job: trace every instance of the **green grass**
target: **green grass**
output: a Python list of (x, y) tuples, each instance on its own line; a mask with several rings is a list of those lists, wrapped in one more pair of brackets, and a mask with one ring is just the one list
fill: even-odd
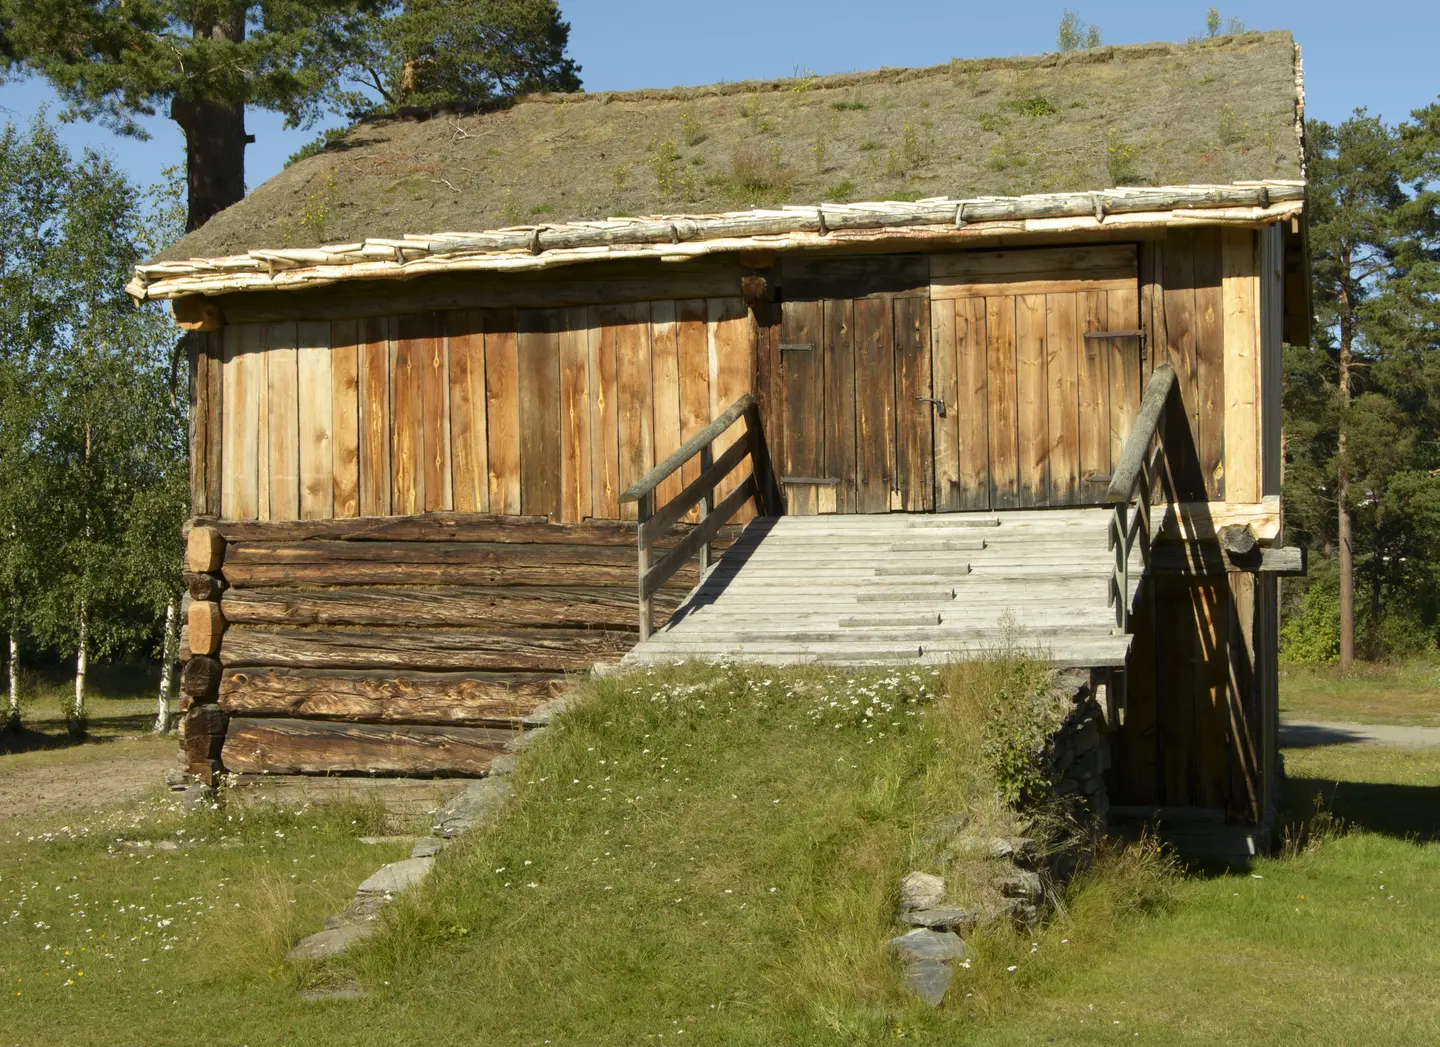
[(1280, 698), (1282, 715), (1295, 719), (1304, 719), (1440, 727), (1440, 662), (1432, 658), (1399, 663), (1359, 663), (1344, 671), (1337, 666), (1288, 666), (1281, 671)]
[[(954, 883), (978, 876), (979, 868), (948, 861), (929, 839), (938, 818), (963, 811), (981, 834), (1018, 829), (1016, 818), (996, 803), (983, 751), (985, 696), (1029, 679), (1023, 664), (992, 662), (939, 677), (906, 673), (876, 678), (687, 669), (608, 679), (521, 763), (518, 802), (499, 823), (448, 850), (425, 888), (390, 909), (386, 934), (345, 961), (297, 970), (279, 963), (287, 944), (317, 926), (379, 862), (399, 855), (355, 841), (378, 823), (366, 809), (286, 811), (219, 811), (186, 820), (161, 800), (94, 826), (24, 825), (0, 838), (0, 919), (17, 910), (0, 931), (0, 1024), (17, 1043), (191, 1044), (200, 1036), (216, 1044), (648, 1043), (997, 1044), (1156, 1042), (1168, 1044), (1416, 1044), (1440, 1037), (1440, 1007), (1432, 973), (1440, 959), (1440, 845), (1420, 842), (1440, 798), (1440, 753), (1341, 746), (1288, 752), (1291, 821), (1309, 819), (1316, 794), (1353, 827), (1232, 873), (1179, 875), (1151, 846), (1112, 851), (1068, 893), (1064, 906), (1035, 937), (991, 927), (940, 1011), (927, 1011), (906, 998), (885, 948), (896, 877), (915, 865), (944, 869)], [(306, 1003), (299, 988), (358, 984), (365, 998)], [(174, 852), (126, 847), (119, 839), (197, 839)], [(957, 892), (971, 901), (986, 888), (977, 879)], [(150, 913), (176, 921), (162, 935)]]

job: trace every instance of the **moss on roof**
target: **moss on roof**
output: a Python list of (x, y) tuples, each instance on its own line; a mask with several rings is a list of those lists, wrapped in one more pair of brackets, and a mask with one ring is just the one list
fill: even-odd
[(1296, 47), (1287, 31), (1212, 38), (1186, 45), (1137, 45), (1022, 58), (955, 61), (944, 66), (663, 90), (532, 96), (502, 110), (469, 114), (450, 111), (361, 122), (320, 153), (297, 162), (161, 254), (160, 259), (215, 257), (263, 247), (304, 246), (417, 233), (468, 231), (625, 215), (704, 213), (778, 204), (1085, 190), (1120, 185), (1215, 183), (1301, 176)]

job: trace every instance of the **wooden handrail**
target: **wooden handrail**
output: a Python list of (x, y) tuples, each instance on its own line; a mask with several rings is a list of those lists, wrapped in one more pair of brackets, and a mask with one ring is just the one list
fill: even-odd
[[(1106, 500), (1115, 506), (1109, 532), (1109, 545), (1116, 558), (1109, 585), (1109, 602), (1116, 610), (1116, 633), (1130, 632), (1129, 562), (1132, 551), (1139, 544), (1143, 563), (1148, 568), (1151, 556), (1150, 515), (1154, 483), (1159, 474), (1164, 455), (1162, 427), (1166, 409), (1176, 385), (1176, 375), (1169, 363), (1155, 367), (1145, 392), (1130, 435), (1123, 446), (1106, 493)], [(1161, 443), (1152, 449), (1161, 434)]]
[(1170, 364), (1161, 364), (1155, 368), (1139, 408), (1132, 431), (1122, 448), (1120, 458), (1113, 471), (1106, 495), (1106, 501), (1113, 504), (1130, 500), (1150, 446), (1158, 430), (1170, 394), (1176, 383), (1176, 375)]
[(638, 501), (645, 495), (651, 493), (667, 478), (716, 439), (756, 403), (755, 395), (746, 393), (707, 426), (682, 444), (680, 448), (650, 470), (621, 494), (618, 500), (622, 503)]
[[(779, 513), (779, 498), (759, 418), (758, 402), (752, 394), (747, 393), (619, 496), (621, 502), (636, 502), (639, 525), (637, 533), (639, 620), (640, 640), (648, 639), (652, 630), (652, 601), (655, 593), (689, 558), (699, 552), (702, 574), (710, 567), (711, 544), (719, 530), (753, 497), (761, 513)], [(697, 455), (700, 459), (700, 475), (671, 500), (657, 507), (654, 496), (658, 485)], [(696, 526), (652, 565), (651, 552), (657, 542), (687, 513), (698, 506), (700, 519)], [(752, 471), (716, 506), (714, 502), (714, 489), (749, 459)], [(712, 444), (743, 417), (746, 429), (716, 460)]]

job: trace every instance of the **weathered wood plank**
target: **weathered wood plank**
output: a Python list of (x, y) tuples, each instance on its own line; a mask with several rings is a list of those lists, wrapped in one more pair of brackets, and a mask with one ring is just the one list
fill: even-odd
[(447, 629), (267, 629), (250, 626), (236, 626), (228, 630), (221, 655), (222, 666), (270, 666), (300, 668), (321, 668), (447, 670), (575, 671), (590, 668), (596, 661), (616, 658), (635, 644), (635, 633), (614, 631), (547, 629), (513, 630)]
[(787, 301), (808, 300), (846, 300), (905, 297), (924, 299), (928, 297), (930, 263), (927, 256), (919, 254), (892, 254), (831, 257), (784, 256), (779, 264)]
[(297, 325), (299, 516), (303, 519), (325, 519), (334, 517), (334, 466), (332, 440), (333, 422), (333, 386), (329, 322), (301, 321)]
[(989, 418), (989, 459), (991, 486), (991, 507), (996, 508), (1015, 508), (1020, 506), (1018, 391), (1016, 329), (1016, 300), (1008, 295), (985, 298), (988, 373), (987, 380)]
[(489, 491), (490, 512), (517, 515), (521, 512), (520, 409), (517, 315), (513, 310), (485, 313), (486, 412), (488, 428)]
[[(277, 563), (226, 565), (225, 580), (233, 587), (355, 586), (395, 585), (404, 586), (448, 585), (483, 586), (613, 586), (634, 585), (637, 567), (632, 559), (626, 565), (565, 564), (545, 563), (534, 567), (509, 564), (358, 561), (289, 564)], [(686, 568), (676, 575), (674, 585), (683, 588), (694, 585), (699, 579), (698, 569)]]
[(956, 409), (959, 416), (959, 510), (988, 510), (991, 506), (990, 495), (988, 361), (988, 338), (986, 326), (986, 300), (982, 298), (964, 298), (955, 302), (957, 369), (959, 391)]
[[(677, 307), (674, 301), (653, 301), (651, 309), (652, 382), (654, 449), (655, 460), (662, 460), (679, 448), (683, 440), (681, 434)], [(677, 471), (661, 482), (655, 492), (657, 505), (663, 504), (678, 495), (682, 487), (681, 473)]]
[(271, 542), (233, 542), (227, 547), (223, 569), (252, 564), (318, 564), (347, 562), (487, 564), (525, 566), (540, 566), (546, 564), (585, 564), (634, 565), (634, 551), (623, 546), (613, 545), (415, 541), (320, 541)]
[(205, 333), (205, 354), (208, 360), (205, 430), (207, 434), (206, 443), (206, 495), (207, 513), (219, 516), (222, 512), (222, 490), (224, 465), (223, 442), (224, 367), (224, 332)]
[(1075, 294), (1053, 294), (1046, 298), (1046, 373), (1048, 389), (1049, 469), (1049, 504), (1058, 506), (1080, 504), (1079, 432), (1080, 428), (1078, 388), (1080, 360), (1080, 326)]
[(617, 338), (618, 318), (613, 307), (593, 307), (589, 310), (591, 331), (589, 339), (590, 369), (592, 380), (592, 494), (595, 517), (608, 520), (620, 520), (619, 497), (623, 489), (619, 477), (619, 430)]
[(958, 369), (957, 324), (956, 314), (961, 302), (952, 300), (931, 303), (932, 375), (933, 394), (945, 403), (945, 414), (934, 419), (934, 456), (935, 510), (942, 513), (961, 510), (960, 432), (962, 409)]
[(448, 343), (438, 315), (427, 314), (427, 335), (419, 345), (423, 355), (418, 359), (423, 413), (420, 426), (422, 437), (423, 504), (426, 511), (444, 511), (453, 509), (452, 456), (448, 361)]
[(545, 515), (559, 518), (561, 509), (561, 447), (562, 437), (560, 391), (560, 334), (565, 315), (559, 310), (523, 310), (518, 315), (518, 333), (520, 450), (520, 512), (526, 515)]
[(1015, 296), (1015, 320), (1019, 504), (1023, 507), (1043, 506), (1049, 502), (1049, 456), (1050, 440), (1048, 419), (1049, 385), (1046, 367), (1047, 348), (1046, 343), (1047, 323), (1045, 294)]
[(226, 769), (233, 773), (300, 774), (354, 773), (417, 776), (482, 775), (517, 732), (497, 728), (419, 725), (395, 727), (372, 724), (345, 724), (311, 720), (235, 717), (230, 720), (221, 756)]
[(292, 323), (270, 324), (267, 331), (267, 421), (270, 517), (274, 519), (298, 519), (300, 514), (299, 381), (296, 325)]
[[(1142, 396), (1139, 337), (1105, 339), (1109, 354), (1111, 459), (1113, 467), (1131, 431)], [(1139, 330), (1139, 300), (1138, 285), (1106, 292), (1110, 330)]]
[[(1135, 278), (1138, 262), (1134, 244), (1079, 244), (1067, 246), (945, 253), (931, 255), (931, 278), (959, 283), (972, 282), (999, 281), (1003, 278), (1032, 279), (1082, 277), (1112, 269), (1122, 277)], [(999, 294), (1023, 293), (1016, 291), (1003, 291)]]
[[(747, 393), (753, 392), (754, 372), (754, 339), (750, 314), (741, 298), (714, 298), (707, 301), (707, 311), (711, 374), (712, 418), (717, 417)], [(715, 442), (713, 449), (717, 458), (738, 436), (741, 427), (732, 427)], [(733, 475), (717, 488), (716, 499), (724, 499), (744, 478)], [(754, 517), (753, 506), (743, 506), (735, 521), (743, 524)]]
[(885, 300), (862, 300), (853, 305), (854, 327), (856, 425), (857, 462), (856, 467), (856, 511), (863, 513), (889, 512), (894, 469), (895, 437), (895, 358), (892, 302)]
[(269, 325), (258, 325), (258, 362), (257, 367), (259, 431), (257, 437), (257, 519), (267, 520), (275, 518), (271, 513), (269, 406), (269, 372), (271, 364), (269, 351)]
[(1111, 467), (1111, 452), (1109, 426), (1110, 410), (1109, 352), (1105, 340), (1083, 339), (1084, 332), (1109, 330), (1108, 303), (1105, 293), (1085, 293), (1077, 296), (1081, 317), (1080, 365), (1078, 383), (1080, 502), (1092, 505), (1103, 500), (1107, 480), (1095, 481), (1094, 477), (1108, 477)]
[[(709, 363), (709, 346), (706, 302), (702, 299), (686, 299), (676, 303), (678, 321), (677, 342), (680, 424), (680, 438), (682, 443), (704, 428), (712, 420)], [(683, 465), (680, 474), (682, 487), (693, 481), (699, 473), (700, 466), (698, 457)], [(690, 518), (695, 519), (698, 514), (692, 512)]]
[(1171, 232), (1161, 246), (1165, 286), (1162, 297), (1167, 341), (1156, 350), (1162, 361), (1168, 361), (1176, 373), (1179, 390), (1192, 431), (1196, 431), (1198, 444), (1198, 425), (1203, 424), (1199, 397), (1197, 348), (1196, 257), (1196, 230), (1178, 229)]
[(445, 315), (445, 330), (448, 347), (451, 466), (454, 508), (458, 512), (485, 512), (489, 510), (488, 441), (486, 418), (484, 320), (480, 311), (456, 311)]
[(933, 478), (934, 474), (933, 450), (936, 409), (927, 399), (933, 396), (929, 304), (920, 298), (898, 298), (894, 301), (896, 429), (895, 485), (899, 490), (898, 508), (911, 512), (931, 511), (934, 506)]
[(789, 515), (815, 515), (818, 511), (816, 488), (809, 484), (783, 484), (786, 477), (826, 478), (825, 433), (824, 421), (828, 408), (825, 398), (824, 303), (819, 300), (791, 300), (783, 303), (781, 334), (781, 378), (785, 441), (780, 454), (779, 467)]
[(333, 515), (339, 518), (351, 518), (360, 516), (360, 483), (359, 333), (356, 321), (337, 321), (330, 326), (331, 356), (332, 495)]
[[(573, 628), (603, 627), (620, 630), (636, 628), (636, 599), (633, 586), (613, 587), (473, 587), (447, 586), (430, 588), (263, 589), (230, 589), (222, 597), (221, 606), (226, 620), (232, 624), (265, 625), (338, 625), (477, 626), (481, 627), (534, 626)], [(680, 594), (670, 591), (656, 595), (656, 608), (662, 618), (678, 605)]]
[(560, 476), (561, 499), (559, 518), (564, 523), (577, 523), (593, 515), (592, 478), (592, 442), (590, 344), (589, 310), (582, 307), (566, 309), (560, 336)]
[(374, 317), (360, 322), (358, 334), (361, 340), (358, 350), (359, 378), (359, 468), (360, 514), (365, 517), (388, 516), (391, 508), (390, 375), (389, 363), (392, 320)]
[[(615, 326), (618, 460), (618, 483), (622, 491), (643, 477), (655, 465), (650, 327), (650, 302), (629, 304), (615, 307)], [(626, 519), (636, 519), (635, 505), (621, 504), (619, 515)]]
[(189, 366), (188, 379), (189, 408), (188, 412), (190, 501), (192, 515), (206, 515), (212, 512), (207, 503), (207, 476), (209, 433), (206, 427), (210, 389), (209, 376), (210, 360), (205, 347), (210, 335), (200, 332), (191, 332), (184, 338)]
[(1200, 468), (1204, 476), (1207, 494), (1214, 499), (1225, 499), (1224, 454), (1225, 394), (1225, 355), (1224, 307), (1222, 292), (1222, 253), (1219, 228), (1208, 228), (1195, 231), (1195, 335), (1196, 365), (1195, 436)]
[(1260, 498), (1259, 336), (1258, 289), (1255, 234), (1247, 228), (1221, 231), (1224, 346), (1224, 469), (1226, 498), (1233, 501), (1248, 501)]
[(635, 548), (637, 526), (632, 522), (593, 520), (576, 525), (553, 524), (544, 518), (486, 514), (434, 513), (408, 517), (322, 521), (245, 521), (225, 519), (214, 524), (226, 541), (278, 542), (312, 540), (381, 541), (463, 541), (618, 545)]
[(433, 339), (433, 319), (430, 314), (397, 317), (396, 336), (392, 346), (391, 373), (391, 483), (392, 511), (398, 515), (410, 515), (425, 511), (424, 371)]
[(403, 723), (505, 723), (520, 720), (564, 692), (564, 675), (552, 673), (380, 673), (375, 671), (250, 668), (225, 670), (221, 678), (218, 702), (232, 716), (277, 716), (338, 719), (354, 722)]

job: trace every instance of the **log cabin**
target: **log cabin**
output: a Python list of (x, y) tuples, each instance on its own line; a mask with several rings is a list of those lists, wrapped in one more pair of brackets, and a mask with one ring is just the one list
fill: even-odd
[(1281, 345), (1309, 339), (1301, 56), (1287, 32), (671, 90), (545, 96), (370, 119), (287, 169), (135, 272), (132, 296), (169, 302), (189, 344), (192, 522), (188, 530), (184, 750), (193, 773), (475, 775), (578, 674), (599, 663), (645, 664), (693, 657), (924, 665), (1019, 641), (1104, 683), (1113, 763), (1106, 783), (1113, 813), (1214, 825), (1242, 850), (1262, 847), (1276, 807), (1278, 579), (1305, 566), (1281, 541)]

